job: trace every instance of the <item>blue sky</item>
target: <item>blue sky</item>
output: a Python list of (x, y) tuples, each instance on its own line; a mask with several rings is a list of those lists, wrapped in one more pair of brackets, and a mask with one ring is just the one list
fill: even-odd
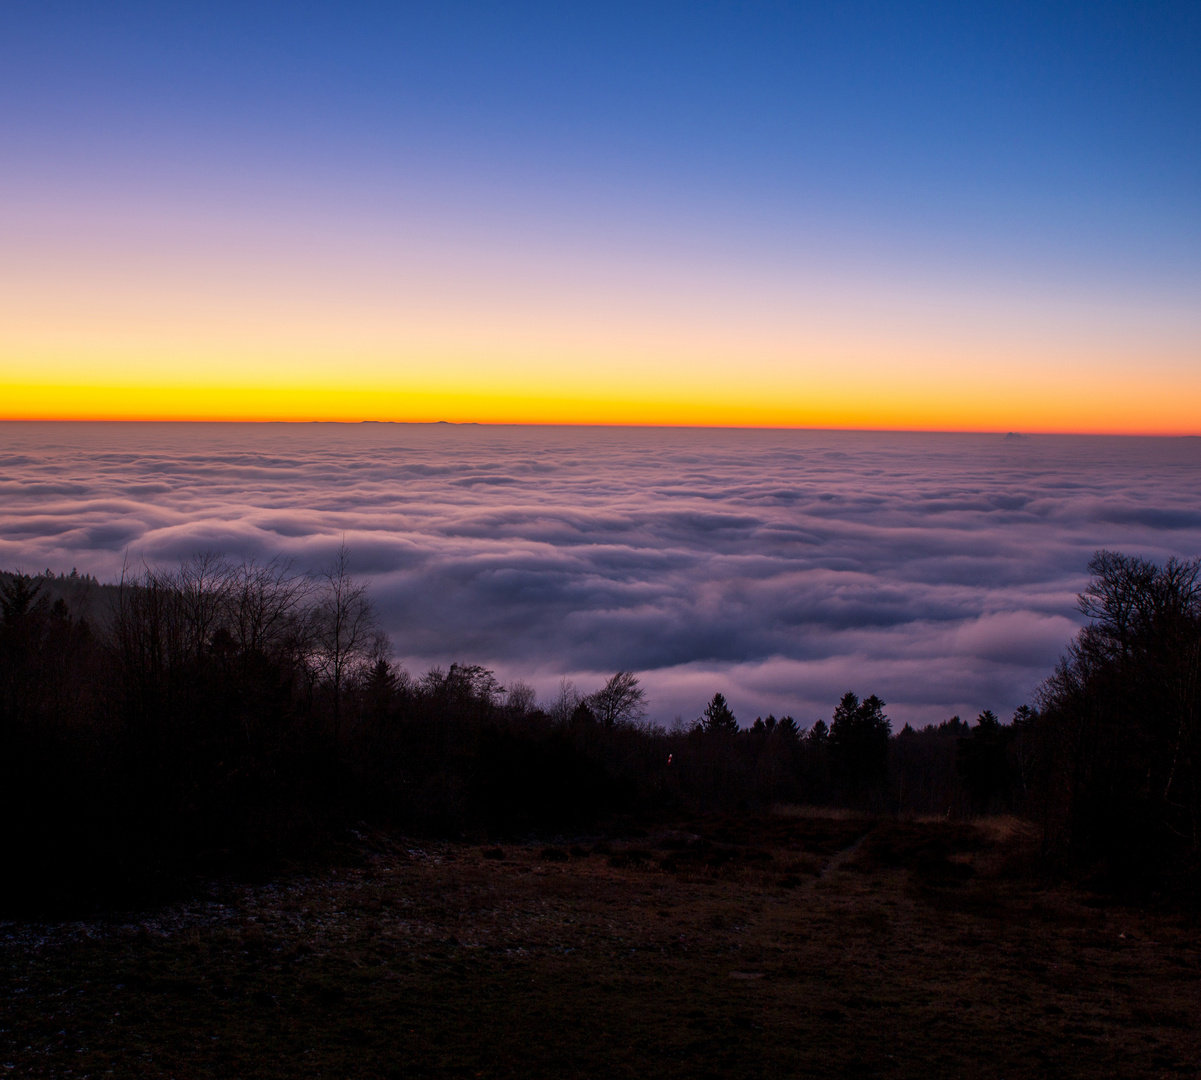
[(1049, 246), (1082, 242), (1100, 230), (1136, 257), (1147, 248), (1184, 259), (1196, 236), (1201, 172), (1201, 10), (1196, 4), (484, 5), (172, 5), (10, 3), (0, 15), (5, 141), (36, 167), (58, 169), (66, 158), (104, 174), (200, 167), (207, 175), (308, 168), (331, 185), (437, 181), (447, 171), (466, 189), (532, 189), (558, 202), (568, 191), (647, 210), (680, 194), (704, 208), (727, 208), (735, 222), (821, 228), (859, 220), (894, 233), (923, 236), (936, 249), (954, 241), (1012, 243), (1009, 230), (1028, 228)]

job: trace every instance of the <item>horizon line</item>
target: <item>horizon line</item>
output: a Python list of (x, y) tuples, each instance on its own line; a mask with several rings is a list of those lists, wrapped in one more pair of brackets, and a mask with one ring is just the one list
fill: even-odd
[(377, 425), (437, 427), (501, 427), (727, 431), (794, 431), (878, 434), (907, 434), (992, 435), (1016, 441), (1033, 436), (1075, 437), (1201, 439), (1201, 432), (1097, 429), (1070, 429), (1027, 427), (1023, 429), (934, 427), (829, 425), (661, 423), (529, 420), (426, 420), (307, 418), (282, 419), (277, 417), (250, 418), (244, 417), (117, 416), (101, 417), (25, 416), (0, 417), (0, 424), (53, 424), (76, 425), (94, 424), (229, 425), (284, 425), (295, 426), (324, 425), (352, 426)]

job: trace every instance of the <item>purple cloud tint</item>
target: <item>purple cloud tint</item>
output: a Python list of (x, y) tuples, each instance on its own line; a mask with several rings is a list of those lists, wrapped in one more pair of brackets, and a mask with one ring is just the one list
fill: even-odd
[(388, 425), (91, 425), (3, 424), (0, 428), (0, 567), (85, 569), (111, 579), (126, 557), (160, 562), (205, 549), (240, 555), (291, 554), (300, 568), (316, 568), (346, 539), (358, 569), (373, 580), (373, 592), (398, 651), (412, 667), (458, 659), (493, 665), (504, 678), (524, 678), (548, 696), (564, 673), (586, 691), (619, 666), (641, 671), (657, 718), (694, 717), (715, 689), (724, 691), (741, 717), (786, 710), (809, 724), (847, 689), (883, 696), (895, 721), (927, 722), (988, 707), (1007, 715), (1049, 670), (1077, 625), (1074, 604), (1091, 551), (1105, 545), (1159, 558), (1201, 552), (1201, 440), (753, 431), (510, 428)]

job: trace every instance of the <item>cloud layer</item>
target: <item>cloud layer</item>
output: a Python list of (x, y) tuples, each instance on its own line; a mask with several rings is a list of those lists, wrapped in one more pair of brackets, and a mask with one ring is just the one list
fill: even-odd
[(692, 718), (719, 688), (744, 721), (769, 710), (812, 723), (847, 688), (884, 697), (895, 722), (923, 723), (990, 707), (1005, 715), (1028, 697), (1079, 625), (1073, 606), (1092, 550), (1109, 546), (1157, 558), (1201, 552), (1201, 440), (783, 431), (462, 427), (443, 425), (96, 425), (0, 424), (0, 567), (80, 569), (111, 579), (127, 558), (157, 562), (208, 549), (239, 555), (289, 554), (300, 568), (317, 568), (345, 538), (400, 654), (412, 668), (459, 659), (491, 665), (505, 678), (524, 678), (549, 697), (563, 674), (587, 691), (618, 667), (641, 671), (656, 719)]

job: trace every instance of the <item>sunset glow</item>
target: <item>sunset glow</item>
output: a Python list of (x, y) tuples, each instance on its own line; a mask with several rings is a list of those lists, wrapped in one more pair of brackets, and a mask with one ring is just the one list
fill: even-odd
[[(674, 15), (646, 24), (529, 14), (504, 25), (477, 11), (479, 36), (437, 16), (281, 21), (259, 13), (208, 21), (196, 11), (112, 20), (84, 16), (52, 25), (18, 4), (1, 14), (0, 95), (23, 101), (0, 118), (6, 151), (0, 170), (0, 419), (235, 419), (758, 426), (1201, 434), (1201, 224), (1194, 82), (1186, 29), (1041, 19), (1022, 26), (1024, 58), (962, 48), (958, 34), (989, 36), (990, 21), (956, 16), (940, 33), (878, 11), (883, 53), (848, 24), (805, 16), (735, 25), (714, 13), (682, 29)], [(1152, 76), (1131, 69), (1134, 44), (1155, 54)]]
[[(1059, 403), (1075, 389), (1067, 379), (1048, 378), (1026, 382), (1020, 389), (980, 381), (963, 387), (955, 397), (930, 378), (915, 386), (911, 379), (858, 387), (841, 383), (787, 388), (767, 384), (707, 385), (687, 392), (652, 386), (624, 395), (589, 386), (564, 386), (558, 395), (501, 384), (493, 390), (475, 383), (465, 390), (425, 386), (409, 389), (348, 388), (344, 385), (104, 385), (3, 385), (8, 419), (359, 421), (837, 428), (895, 430), (998, 430), (1191, 434), (1196, 429), (1194, 402), (1201, 386), (1146, 388), (1133, 379), (1087, 389), (1068, 404)], [(1034, 388), (1040, 400), (1025, 400)]]

